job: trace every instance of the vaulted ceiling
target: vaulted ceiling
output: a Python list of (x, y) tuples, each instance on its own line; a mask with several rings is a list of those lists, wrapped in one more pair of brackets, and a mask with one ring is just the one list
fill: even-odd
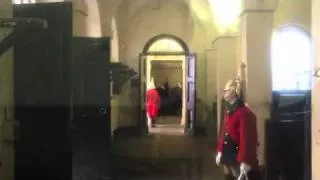
[(161, 8), (166, 6), (166, 7), (170, 6), (180, 12), (184, 13), (188, 12), (185, 15), (186, 19), (193, 22), (193, 24), (197, 24), (197, 27), (203, 28), (205, 32), (213, 33), (213, 21), (212, 12), (209, 0), (122, 0), (118, 5), (115, 12), (116, 21), (122, 23), (117, 23), (120, 37), (122, 33), (126, 34), (126, 32), (132, 24), (136, 23), (135, 20), (139, 19), (138, 16), (141, 16), (142, 13), (148, 11), (148, 16), (152, 16), (153, 12), (155, 12)]
[(212, 21), (212, 9), (210, 5), (210, 0), (122, 0), (118, 7), (117, 8), (116, 12), (119, 13), (126, 13), (128, 17), (134, 17), (136, 13), (142, 10), (142, 9), (149, 8), (155, 10), (161, 7), (162, 5), (167, 4), (173, 5), (179, 9), (188, 9), (191, 13), (202, 21)]

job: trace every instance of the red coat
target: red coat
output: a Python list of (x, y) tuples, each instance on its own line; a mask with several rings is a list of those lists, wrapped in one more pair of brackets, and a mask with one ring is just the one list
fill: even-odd
[(228, 133), (230, 138), (237, 144), (238, 144), (239, 148), (237, 155), (237, 162), (242, 163), (242, 162), (251, 165), (251, 167), (258, 167), (257, 152), (258, 141), (257, 136), (256, 117), (253, 113), (249, 108), (245, 106), (241, 106), (236, 109), (231, 115), (225, 114), (224, 123), (221, 130), (221, 134), (218, 140), (217, 149), (218, 153), (222, 151), (224, 141), (223, 134)]
[(153, 119), (157, 117), (158, 116), (158, 112), (160, 101), (160, 97), (156, 89), (151, 89), (146, 92), (146, 111), (149, 116)]

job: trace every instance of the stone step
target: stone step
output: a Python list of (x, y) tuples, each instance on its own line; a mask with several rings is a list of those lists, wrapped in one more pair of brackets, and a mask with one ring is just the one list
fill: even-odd
[(179, 124), (155, 124), (155, 126), (149, 129), (149, 132), (152, 133), (160, 134), (173, 135), (183, 135), (185, 131), (184, 126), (183, 126)]
[(184, 129), (184, 126), (180, 124), (155, 124), (155, 128), (172, 128), (177, 129), (175, 128), (180, 128)]

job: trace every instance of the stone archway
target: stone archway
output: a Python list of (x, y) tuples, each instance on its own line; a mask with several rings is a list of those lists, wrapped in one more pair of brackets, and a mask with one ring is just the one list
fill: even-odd
[(171, 39), (178, 43), (182, 47), (185, 54), (189, 54), (189, 49), (187, 45), (183, 40), (176, 36), (169, 34), (162, 34), (155, 36), (150, 39), (145, 45), (142, 52), (143, 54), (147, 54), (148, 52), (148, 51), (153, 44), (158, 41), (162, 39)]
[[(277, 29), (273, 33), (272, 37), (271, 50), (272, 85), (273, 102), (272, 109), (273, 109), (271, 117), (279, 122), (285, 119), (293, 120), (285, 126), (291, 129), (285, 134), (295, 139), (294, 141), (286, 140), (279, 141), (280, 144), (285, 141), (287, 145), (284, 145), (280, 147), (285, 151), (293, 145), (297, 147), (295, 151), (287, 154), (285, 159), (289, 159), (292, 157), (296, 157), (297, 162), (302, 162), (301, 165), (296, 167), (296, 169), (304, 169), (304, 172), (300, 171), (295, 172), (292, 177), (304, 176), (304, 179), (310, 179), (311, 149), (311, 120), (310, 116), (311, 108), (311, 92), (312, 84), (313, 62), (314, 61), (311, 34), (304, 28), (295, 24), (293, 25), (286, 25)], [(290, 117), (285, 116), (293, 112), (296, 114), (301, 114)], [(281, 133), (279, 133), (278, 138), (282, 139)], [(283, 126), (279, 124), (275, 127)], [(291, 163), (286, 161), (282, 163)]]
[[(170, 93), (180, 87), (181, 99), (174, 102), (168, 101), (171, 97), (161, 96), (161, 103), (162, 105), (159, 110), (159, 117), (156, 123), (156, 128), (150, 128), (151, 132), (167, 133), (167, 129), (161, 129), (162, 124), (173, 125), (176, 133), (184, 133), (186, 126), (186, 116), (185, 112), (186, 108), (186, 72), (186, 57), (190, 54), (189, 49), (186, 43), (178, 37), (170, 34), (160, 34), (149, 39), (143, 48), (142, 53), (143, 58), (140, 59), (140, 73), (144, 84), (154, 78), (158, 91), (162, 92), (160, 87), (165, 86), (164, 92)], [(141, 96), (144, 97), (145, 88), (142, 84), (141, 89)], [(181, 104), (176, 104), (181, 100)]]

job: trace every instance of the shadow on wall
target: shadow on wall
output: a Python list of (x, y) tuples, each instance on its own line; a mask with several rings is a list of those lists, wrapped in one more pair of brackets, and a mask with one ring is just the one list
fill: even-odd
[(119, 96), (119, 100), (118, 107), (112, 107), (115, 108), (119, 108), (119, 112), (118, 110), (119, 115), (117, 121), (117, 128), (116, 126), (113, 132), (113, 138), (116, 139), (123, 137), (130, 137), (139, 135), (139, 129), (138, 127), (140, 111), (140, 102), (139, 87), (132, 86), (131, 81), (129, 81), (122, 87), (122, 91)]
[[(13, 56), (12, 49), (6, 51), (0, 55), (0, 60), (1, 64), (0, 69), (0, 75), (1, 79), (0, 84), (0, 140), (0, 179), (13, 179), (14, 175), (14, 145), (13, 143), (15, 139), (14, 132), (14, 125), (17, 125), (15, 120), (13, 118), (13, 75), (12, 77), (13, 71)], [(9, 5), (5, 3), (0, 2), (0, 7), (6, 7), (8, 14), (11, 10)], [(0, 29), (0, 36), (7, 34), (6, 29)], [(10, 16), (4, 11), (5, 18)]]
[(205, 104), (205, 105), (204, 109), (206, 113), (205, 124), (206, 129), (206, 133), (209, 143), (215, 143), (217, 139), (217, 107), (217, 103), (218, 102), (214, 101), (210, 104)]
[(200, 100), (198, 100), (197, 103), (197, 119), (198, 119), (203, 122), (197, 126), (199, 126), (203, 129), (202, 130), (205, 134), (207, 138), (209, 143), (214, 143), (216, 142), (217, 134), (216, 136), (217, 126), (217, 104), (214, 100), (213, 102), (209, 104), (204, 102)]
[(199, 99), (197, 99), (196, 104), (196, 123), (195, 127), (198, 132), (198, 134), (202, 135), (206, 135), (209, 139), (210, 140), (214, 140), (214, 137), (216, 133), (216, 125), (217, 121), (216, 108), (216, 103), (213, 102), (212, 104), (207, 104), (203, 101)]

